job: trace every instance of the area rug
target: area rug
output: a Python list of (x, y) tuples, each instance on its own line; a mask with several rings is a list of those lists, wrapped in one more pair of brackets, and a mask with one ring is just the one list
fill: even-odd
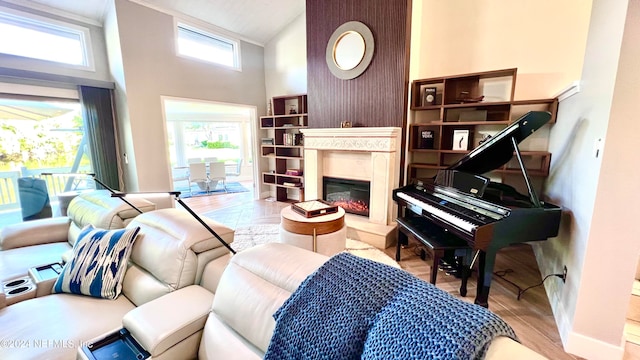
[[(279, 224), (260, 224), (246, 227), (240, 227), (235, 230), (234, 239), (233, 243), (231, 243), (231, 247), (237, 252), (245, 250), (254, 246), (271, 242), (278, 242), (279, 236)], [(360, 241), (347, 238), (345, 251), (357, 256), (380, 262), (400, 269), (400, 265), (382, 251), (369, 244)]]
[(248, 192), (249, 190), (242, 185), (238, 182), (226, 182), (226, 193), (222, 183), (218, 183), (215, 189), (207, 191), (201, 189), (196, 185), (192, 186), (191, 189), (187, 188), (178, 188), (174, 190), (181, 192), (180, 197), (183, 198), (188, 198), (192, 196), (215, 195), (219, 194)]

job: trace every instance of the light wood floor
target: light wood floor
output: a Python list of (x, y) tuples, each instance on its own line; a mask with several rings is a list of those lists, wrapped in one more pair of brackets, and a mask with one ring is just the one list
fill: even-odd
[[(550, 359), (581, 359), (564, 352), (556, 324), (544, 288), (540, 286), (528, 290), (517, 301), (517, 288), (494, 275), (489, 300), (489, 309), (504, 319), (515, 331), (522, 343)], [(280, 222), (280, 210), (290, 204), (262, 200), (254, 201), (252, 191), (238, 194), (222, 194), (184, 199), (185, 203), (200, 215), (205, 215), (234, 229), (255, 224), (276, 224)], [(502, 249), (497, 256), (495, 271), (511, 270), (505, 277), (523, 288), (540, 283), (542, 278), (530, 246), (523, 244)], [(419, 249), (417, 244), (411, 243), (401, 250), (401, 267), (412, 274), (429, 282), (430, 270), (428, 264), (419, 257)], [(437, 286), (464, 301), (473, 302), (476, 288), (475, 273), (469, 281), (467, 298), (459, 297), (460, 280), (453, 276), (449, 276), (440, 271), (438, 275)], [(624, 359), (640, 359), (640, 347), (628, 342)], [(390, 257), (395, 258), (395, 247), (384, 250)], [(546, 281), (561, 281), (552, 277)], [(253, 184), (247, 183), (244, 187), (251, 188)]]

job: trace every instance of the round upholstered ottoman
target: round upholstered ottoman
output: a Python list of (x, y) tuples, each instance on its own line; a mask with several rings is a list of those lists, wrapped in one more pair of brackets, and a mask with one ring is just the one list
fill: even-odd
[(347, 229), (344, 219), (345, 211), (339, 207), (337, 213), (330, 214), (307, 218), (295, 212), (288, 206), (281, 211), (281, 219), (279, 241), (329, 256), (335, 255), (345, 249)]

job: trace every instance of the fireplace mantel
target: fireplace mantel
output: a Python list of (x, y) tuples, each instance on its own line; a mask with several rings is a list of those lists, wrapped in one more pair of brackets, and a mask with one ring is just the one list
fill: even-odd
[(350, 179), (371, 181), (370, 213), (368, 218), (355, 215), (347, 218), (348, 237), (364, 241), (380, 248), (386, 248), (395, 242), (395, 216), (398, 208), (392, 198), (392, 191), (399, 186), (401, 138), (402, 129), (395, 127), (357, 127), (353, 128), (334, 128), (302, 129), (304, 137), (305, 170), (304, 174), (305, 194), (306, 199), (322, 199), (322, 177), (327, 176)]
[(309, 149), (326, 150), (340, 150), (394, 152), (398, 150), (400, 140), (401, 128), (391, 127), (357, 127), (355, 128), (332, 128), (310, 129), (303, 129), (305, 150)]

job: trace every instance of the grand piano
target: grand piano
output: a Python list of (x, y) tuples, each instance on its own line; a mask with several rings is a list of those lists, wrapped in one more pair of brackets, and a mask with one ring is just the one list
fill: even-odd
[[(549, 121), (552, 114), (542, 111), (530, 111), (444, 170), (440, 170), (434, 178), (416, 181), (412, 184), (393, 190), (393, 198), (404, 211), (404, 216), (400, 220), (413, 217), (415, 221), (402, 221), (402, 226), (411, 227), (409, 231), (419, 234), (422, 230), (425, 239), (436, 237), (454, 236), (465, 241), (472, 249), (477, 250), (478, 268), (477, 293), (474, 303), (487, 307), (493, 271), (497, 252), (502, 248), (517, 243), (545, 240), (558, 234), (561, 215), (561, 207), (540, 200), (532, 186), (519, 150), (518, 144)], [(516, 155), (529, 194), (521, 194), (512, 187), (505, 184), (493, 182), (483, 175), (502, 166)], [(415, 217), (421, 217), (417, 223)]]

